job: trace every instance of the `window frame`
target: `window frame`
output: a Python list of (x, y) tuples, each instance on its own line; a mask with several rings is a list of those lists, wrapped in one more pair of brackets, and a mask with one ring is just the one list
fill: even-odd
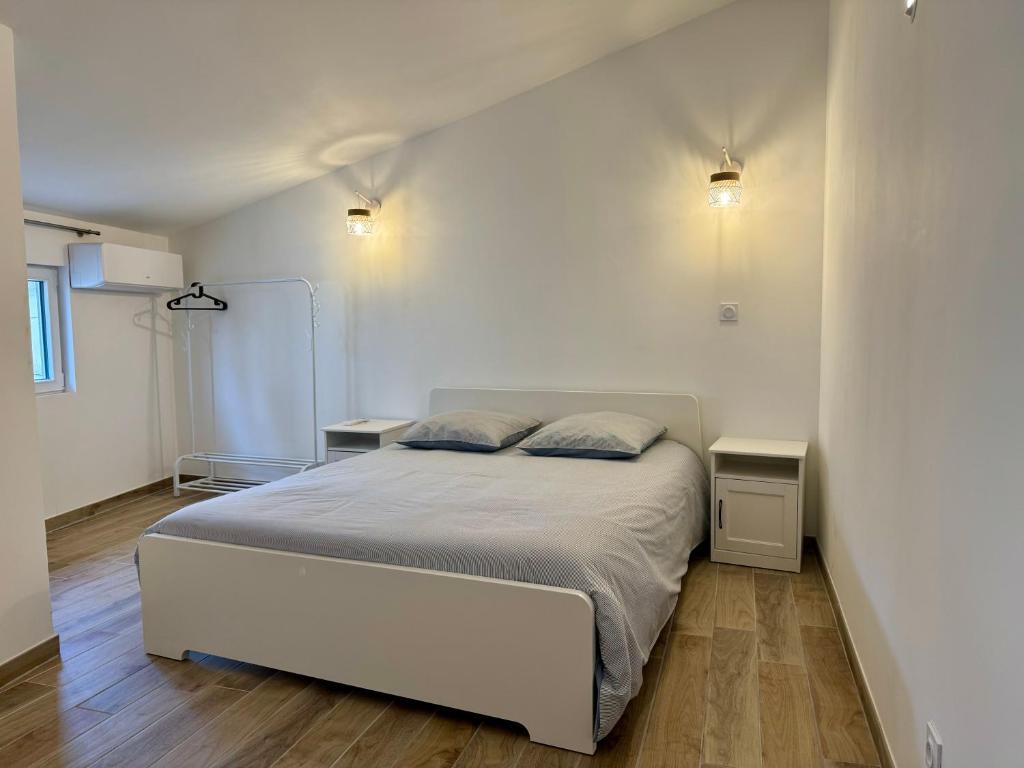
[(59, 267), (39, 265), (28, 265), (27, 282), (39, 281), (45, 284), (44, 295), (46, 299), (45, 305), (42, 309), (44, 313), (45, 332), (47, 336), (49, 364), (51, 372), (51, 378), (34, 382), (36, 395), (66, 391), (66, 382), (61, 327), (61, 309), (58, 285), (61, 276)]

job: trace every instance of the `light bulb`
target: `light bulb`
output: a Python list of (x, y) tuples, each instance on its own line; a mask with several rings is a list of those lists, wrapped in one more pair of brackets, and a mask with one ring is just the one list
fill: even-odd
[(725, 171), (712, 174), (708, 194), (709, 205), (714, 208), (737, 207), (740, 203), (743, 189), (740, 180), (740, 172), (732, 171)]
[(347, 221), (347, 230), (348, 234), (358, 236), (366, 236), (374, 234), (375, 222), (369, 209), (363, 208), (353, 208), (348, 210)]

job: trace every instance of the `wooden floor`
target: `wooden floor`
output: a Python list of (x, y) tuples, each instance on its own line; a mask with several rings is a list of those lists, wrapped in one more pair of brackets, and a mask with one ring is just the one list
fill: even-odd
[(645, 684), (614, 731), (591, 758), (530, 743), (520, 726), (207, 656), (180, 662), (148, 656), (142, 651), (139, 594), (132, 556), (139, 532), (158, 518), (201, 497), (177, 500), (162, 491), (48, 535), (54, 622), (61, 637), (61, 656), (0, 691), (0, 766), (163, 766), (387, 767), (416, 768), (640, 766), (762, 768), (854, 768), (879, 764), (814, 556), (809, 556), (803, 573), (795, 576), (693, 560), (676, 614), (659, 641), (644, 671)]

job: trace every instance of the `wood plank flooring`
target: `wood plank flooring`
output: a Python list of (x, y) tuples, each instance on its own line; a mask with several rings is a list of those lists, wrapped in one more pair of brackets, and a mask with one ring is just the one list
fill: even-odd
[(0, 690), (0, 764), (6, 768), (74, 766), (285, 768), (532, 768), (824, 768), (835, 765), (864, 768), (879, 764), (814, 554), (806, 555), (804, 573), (793, 575), (711, 563), (705, 556), (694, 556), (676, 610), (644, 667), (644, 685), (611, 735), (600, 743), (596, 755), (584, 756), (531, 743), (521, 726), (204, 655), (192, 655), (183, 663), (146, 655), (142, 648), (138, 587), (132, 557), (138, 534), (153, 521), (204, 496), (175, 499), (166, 490), (130, 500), (101, 515), (48, 534), (54, 622), (61, 635), (61, 655)]

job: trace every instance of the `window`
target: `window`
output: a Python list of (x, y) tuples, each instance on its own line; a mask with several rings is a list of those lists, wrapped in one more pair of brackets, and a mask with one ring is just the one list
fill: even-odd
[(58, 270), (53, 267), (29, 266), (27, 283), (33, 371), (36, 393), (63, 391), (65, 387), (62, 352), (58, 294)]

